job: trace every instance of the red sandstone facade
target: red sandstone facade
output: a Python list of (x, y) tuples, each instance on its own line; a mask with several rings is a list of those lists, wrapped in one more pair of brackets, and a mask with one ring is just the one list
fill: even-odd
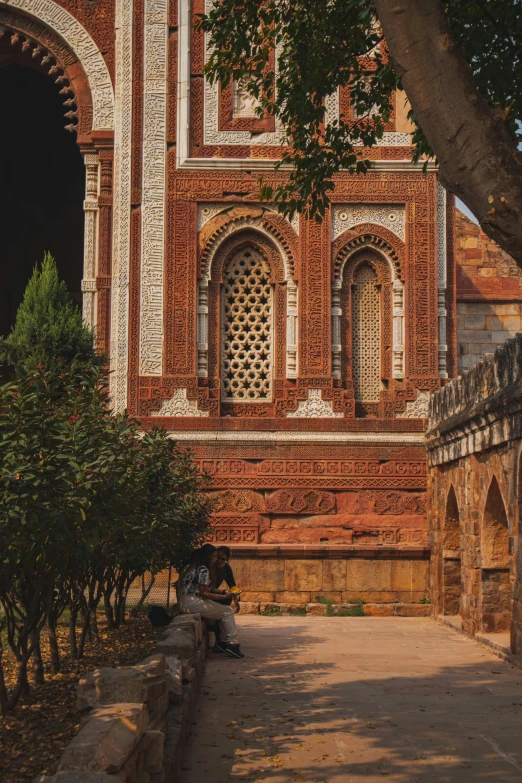
[[(193, 24), (204, 11), (203, 0), (0, 0), (3, 55), (48, 72), (62, 91), (86, 166), (84, 312), (111, 356), (113, 400), (139, 417), (144, 428), (162, 423), (181, 442), (192, 448), (201, 468), (212, 476), (209, 490), (215, 498), (215, 540), (233, 545), (246, 596), (261, 601), (305, 602), (322, 593), (340, 601), (360, 597), (381, 613), (430, 610), (419, 603), (427, 593), (429, 552), (426, 513), (426, 468), (424, 442), (428, 397), (457, 372), (455, 213), (452, 200), (437, 183), (436, 171), (413, 166), (403, 96), (399, 97), (382, 145), (366, 152), (375, 164), (367, 177), (340, 174), (325, 221), (286, 220), (257, 198), (259, 173), (274, 186), (285, 179), (271, 167), (282, 152), (274, 119), (256, 117), (239, 85), (213, 90), (202, 77), (206, 43)], [(349, 94), (345, 90), (328, 105), (328, 112), (350, 114)]]

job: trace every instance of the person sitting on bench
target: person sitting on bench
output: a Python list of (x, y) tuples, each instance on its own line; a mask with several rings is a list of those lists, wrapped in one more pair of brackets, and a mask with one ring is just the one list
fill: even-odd
[(219, 591), (211, 585), (210, 571), (215, 567), (217, 557), (216, 548), (210, 544), (204, 544), (193, 557), (189, 568), (183, 572), (179, 589), (179, 606), (181, 611), (185, 613), (199, 613), (203, 619), (213, 621), (217, 620), (220, 626), (220, 635), (223, 640), (220, 644), (222, 648), (230, 657), (239, 658), (245, 658), (240, 649), (233, 609), (223, 602), (227, 599), (233, 597), (233, 593), (226, 591)]

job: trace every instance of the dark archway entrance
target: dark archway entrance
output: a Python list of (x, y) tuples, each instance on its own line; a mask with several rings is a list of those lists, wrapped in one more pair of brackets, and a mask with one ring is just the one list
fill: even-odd
[(32, 270), (47, 249), (55, 257), (61, 277), (65, 280), (73, 301), (81, 306), (81, 287), (83, 255), (85, 168), (74, 134), (64, 130), (68, 121), (64, 116), (66, 111), (57, 86), (49, 76), (24, 62), (30, 55), (23, 56), (12, 51), (7, 43), (0, 44), (0, 104), (2, 108), (2, 121), (0, 125), (0, 147), (2, 154), (0, 185), (0, 334), (6, 334), (10, 329)]
[(443, 615), (460, 615), (462, 588), (460, 528), (460, 517), (457, 500), (453, 486), (451, 486), (447, 498), (443, 532)]

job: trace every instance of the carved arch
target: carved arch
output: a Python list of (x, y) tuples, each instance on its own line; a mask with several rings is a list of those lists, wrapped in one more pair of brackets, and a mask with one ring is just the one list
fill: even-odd
[(389, 262), (393, 269), (394, 278), (404, 282), (403, 269), (406, 259), (406, 245), (395, 234), (384, 227), (376, 224), (366, 223), (357, 226), (342, 233), (333, 243), (332, 250), (333, 278), (342, 278), (344, 266), (350, 257), (359, 250), (366, 248), (374, 249), (383, 255)]
[(298, 238), (290, 225), (280, 216), (262, 207), (248, 205), (232, 206), (229, 210), (220, 213), (205, 224), (199, 233), (199, 276), (209, 278), (214, 255), (226, 238), (244, 229), (254, 229), (263, 234), (274, 243), (283, 261), (285, 272), (285, 279), (295, 281), (298, 255)]
[(85, 131), (80, 117), (80, 131), (88, 133), (92, 130), (114, 130), (114, 92), (109, 72), (102, 54), (89, 34), (76, 18), (65, 9), (52, 0), (0, 0), (0, 24), (24, 37), (23, 45), (35, 48), (39, 46), (48, 51), (55, 62), (50, 62), (50, 68), (56, 66), (64, 75), (63, 85), (74, 84), (74, 93), (81, 106), (91, 105), (90, 118), (90, 127), (86, 128), (88, 114), (85, 108)]
[(271, 270), (272, 282), (275, 287), (274, 301), (275, 325), (274, 337), (276, 342), (275, 378), (297, 378), (297, 320), (298, 316), (297, 285), (289, 273), (293, 266), (285, 255), (277, 239), (267, 232), (260, 220), (262, 209), (237, 207), (228, 212), (228, 219), (216, 228), (220, 215), (208, 223), (214, 223), (214, 229), (199, 239), (209, 238), (205, 247), (209, 252), (200, 256), (201, 270), (204, 258), (203, 274), (198, 282), (197, 301), (197, 372), (199, 377), (214, 377), (213, 383), (217, 383), (217, 366), (212, 354), (217, 338), (215, 332), (219, 330), (216, 322), (219, 305), (219, 290), (222, 280), (223, 265), (232, 252), (249, 243), (263, 253)]
[[(213, 255), (212, 265), (205, 276), (198, 282), (198, 336), (197, 340), (198, 376), (208, 378), (209, 387), (216, 390), (221, 389), (221, 294), (223, 282), (223, 271), (229, 259), (244, 249), (252, 248), (264, 261), (270, 272), (270, 284), (273, 290), (273, 322), (272, 329), (273, 351), (272, 378), (274, 383), (287, 377), (292, 371), (297, 372), (296, 322), (297, 318), (297, 292), (292, 280), (287, 281), (285, 264), (276, 243), (257, 228), (244, 227), (235, 233), (226, 237)], [(227, 415), (273, 415), (273, 398), (262, 403), (226, 402)]]
[(92, 327), (96, 326), (100, 346), (107, 350), (109, 337), (108, 320), (111, 280), (112, 180), (114, 112), (114, 91), (110, 75), (102, 54), (90, 35), (75, 17), (53, 0), (0, 0), (0, 37), (10, 42), (17, 62), (45, 73), (57, 83), (68, 111), (65, 116), (71, 121), (66, 129), (77, 134), (78, 144), (83, 155), (86, 171), (84, 242), (84, 262), (82, 286), (84, 320)]

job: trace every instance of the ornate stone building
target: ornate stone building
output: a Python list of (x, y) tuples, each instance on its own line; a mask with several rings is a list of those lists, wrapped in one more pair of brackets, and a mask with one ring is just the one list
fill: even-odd
[[(202, 76), (207, 44), (193, 23), (204, 10), (204, 0), (0, 0), (0, 69), (13, 63), (55, 82), (85, 168), (82, 292), (84, 315), (111, 356), (111, 395), (118, 410), (127, 407), (147, 427), (162, 423), (178, 441), (191, 447), (203, 471), (209, 472), (215, 504), (216, 541), (233, 544), (246, 597), (254, 601), (309, 602), (318, 592), (340, 601), (361, 597), (381, 613), (430, 611), (421, 601), (427, 595), (429, 557), (424, 436), (429, 395), (457, 373), (455, 214), (453, 202), (438, 183), (435, 169), (414, 166), (404, 96), (400, 94), (381, 143), (367, 153), (374, 164), (368, 176), (337, 175), (331, 208), (321, 224), (301, 218), (288, 221), (257, 199), (259, 173), (274, 186), (286, 179), (272, 168), (281, 153), (280, 130), (272, 118), (259, 118), (241, 84), (212, 88)], [(348, 89), (329, 99), (328, 115), (352, 115)]]

